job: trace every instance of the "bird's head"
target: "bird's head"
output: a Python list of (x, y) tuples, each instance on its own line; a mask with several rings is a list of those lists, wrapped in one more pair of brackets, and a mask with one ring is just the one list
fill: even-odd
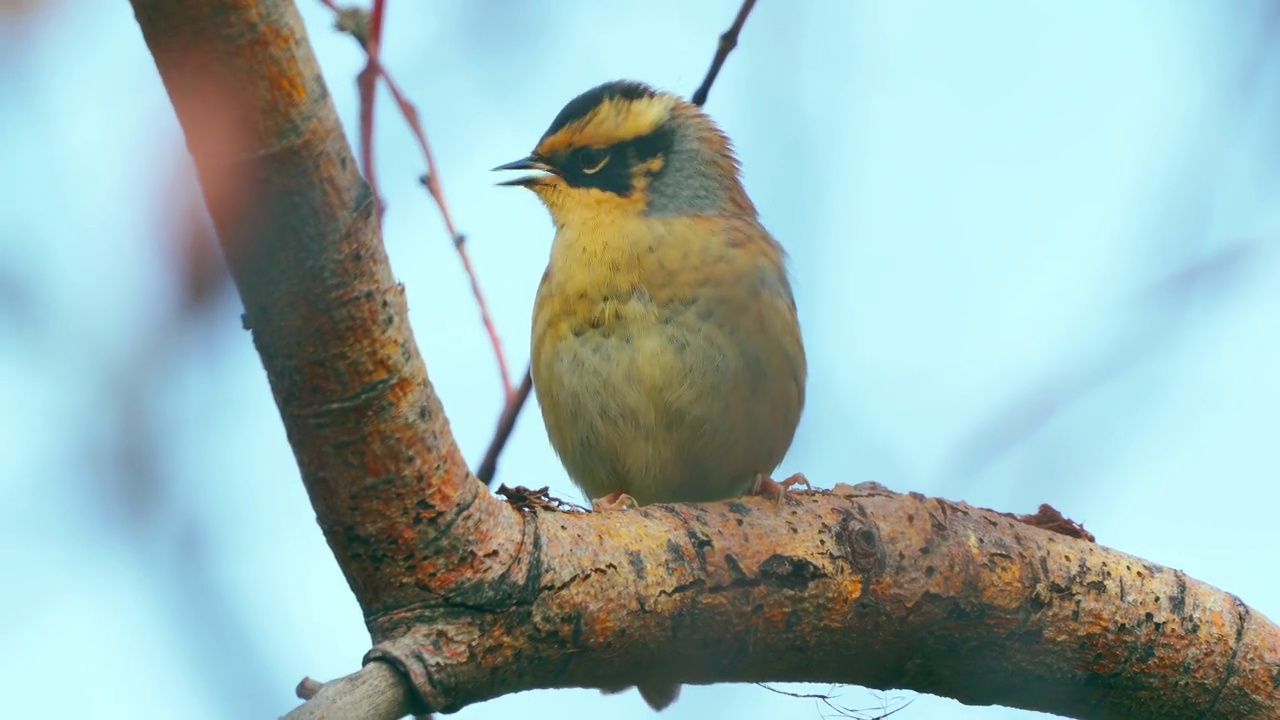
[(546, 206), (557, 226), (596, 221), (603, 215), (619, 212), (655, 216), (700, 215), (756, 215), (755, 210), (740, 184), (738, 163), (726, 136), (700, 108), (670, 93), (661, 92), (639, 82), (613, 81), (584, 92), (562, 109), (529, 156), (494, 169), (541, 171), (501, 184), (531, 188)]

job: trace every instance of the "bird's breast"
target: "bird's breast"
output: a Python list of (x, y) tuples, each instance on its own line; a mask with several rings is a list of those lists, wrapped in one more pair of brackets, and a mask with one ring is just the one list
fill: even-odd
[(788, 446), (803, 402), (804, 358), (793, 306), (777, 248), (761, 229), (759, 238), (732, 232), (714, 219), (697, 218), (678, 222), (608, 227), (608, 235), (587, 238), (560, 231), (535, 305), (532, 350), (534, 384), (552, 443), (575, 481), (594, 498), (622, 488), (642, 502), (716, 499), (741, 493), (755, 472), (771, 472)]

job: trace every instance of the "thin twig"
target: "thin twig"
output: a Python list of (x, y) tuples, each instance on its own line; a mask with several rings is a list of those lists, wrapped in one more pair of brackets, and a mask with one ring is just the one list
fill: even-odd
[(379, 64), (380, 40), (385, 12), (385, 0), (374, 0), (369, 17), (368, 36), (363, 44), (367, 55), (366, 65), (357, 78), (360, 102), (359, 113), (359, 142), (360, 164), (374, 196), (376, 206), (380, 217), (384, 207), (374, 168), (373, 133), (374, 108)]
[[(419, 147), (426, 165), (426, 171), (421, 180), (439, 209), (447, 231), (460, 258), (496, 358), (504, 393), (504, 406), (513, 400), (515, 390), (500, 338), (473, 265), (465, 246), (465, 238), (454, 222), (439, 179), (440, 174), (415, 105), (409, 101), (389, 72), (369, 50), (374, 47), (372, 35), (373, 20), (358, 9), (340, 10), (333, 0), (319, 0), (326, 6), (338, 13), (337, 28), (353, 36), (369, 53), (366, 70), (372, 69), (373, 77), (380, 76), (387, 86)], [(376, 195), (378, 191), (370, 173), (369, 181)]]
[(458, 231), (454, 222), (439, 179), (439, 172), (416, 108), (404, 95), (384, 67), (379, 66), (380, 73), (398, 106), (419, 146), (426, 163), (426, 172), (420, 179), (439, 209), (444, 224), (462, 263), (497, 362), (504, 393), (504, 403), (510, 403), (515, 392), (501, 340), (467, 250), (465, 235)]
[[(862, 713), (874, 712), (870, 709), (855, 709), (842, 706), (834, 703), (836, 696), (832, 694), (808, 693), (793, 693), (776, 688), (762, 682), (756, 682), (757, 686), (779, 695), (799, 699), (811, 699), (821, 703), (842, 717), (851, 718), (860, 718)], [(914, 702), (914, 698), (896, 708), (889, 710), (887, 701), (882, 701), (880, 709), (881, 714), (868, 718), (864, 720), (882, 720), (899, 712)]]
[(426, 164), (426, 172), (420, 179), (439, 209), (444, 224), (462, 263), (480, 312), (482, 321), (490, 340), (498, 366), (503, 386), (505, 403), (510, 403), (515, 392), (499, 334), (488, 308), (488, 304), (467, 251), (465, 235), (458, 231), (454, 222), (439, 179), (440, 175), (416, 107), (401, 91), (398, 85), (384, 67), (379, 65), (379, 71), (417, 142)]
[(426, 163), (426, 172), (420, 179), (438, 207), (443, 221), (468, 278), (472, 292), (480, 311), (482, 321), (490, 340), (497, 362), (503, 386), (505, 404), (510, 404), (515, 393), (499, 334), (490, 314), (487, 302), (466, 248), (466, 238), (457, 228), (453, 220), (439, 178), (439, 171), (415, 106), (406, 98), (385, 68), (380, 68), (380, 72), (419, 146)]
[(757, 0), (744, 0), (732, 25), (720, 36), (717, 48), (710, 67), (700, 87), (696, 90), (691, 99), (692, 103), (699, 106), (704, 105), (710, 90), (730, 52), (736, 47), (740, 33), (745, 22)]
[(512, 432), (517, 418), (532, 389), (531, 370), (527, 368), (521, 384), (506, 404), (498, 422), (493, 439), (476, 473), (477, 477), (487, 485), (491, 484), (496, 473), (497, 460)]
[[(509, 399), (501, 414), (495, 434), (476, 474), (479, 479), (490, 485), (496, 473), (497, 460), (509, 439), (517, 418), (528, 397), (531, 386), (530, 370), (526, 369), (524, 379), (520, 387), (514, 395), (508, 394)], [(704, 104), (708, 93), (727, 57), (736, 46), (741, 29), (757, 0), (744, 0), (732, 25), (720, 37), (717, 51), (711, 65), (701, 85), (692, 96), (691, 102), (700, 106)]]

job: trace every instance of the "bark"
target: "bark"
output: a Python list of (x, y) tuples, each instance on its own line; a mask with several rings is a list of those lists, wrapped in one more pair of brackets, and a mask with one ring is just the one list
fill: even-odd
[(995, 703), (1082, 717), (1167, 718), (1280, 718), (1280, 629), (1238, 599), (1182, 574), (1086, 541), (1045, 531), (997, 513), (866, 484), (774, 502), (758, 499), (601, 514), (563, 512), (527, 503), (518, 508), (491, 495), (466, 469), (413, 339), (403, 293), (388, 264), (368, 187), (360, 177), (294, 6), (281, 0), (131, 0), (185, 133), (245, 312), (320, 526), (362, 609), (374, 643), (364, 670), (322, 689), (295, 717), (393, 717), (406, 711), (451, 710), (509, 692), (542, 687), (613, 687), (647, 679), (692, 682), (803, 680), (915, 689), (974, 703)]

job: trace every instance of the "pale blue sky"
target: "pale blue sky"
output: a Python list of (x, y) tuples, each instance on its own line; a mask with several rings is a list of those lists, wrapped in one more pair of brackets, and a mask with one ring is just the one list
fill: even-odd
[[(820, 486), (865, 480), (1021, 513), (1048, 501), (1095, 533), (1100, 542), (1182, 570), (1233, 592), (1270, 617), (1280, 617), (1280, 587), (1272, 572), (1276, 507), (1280, 505), (1280, 256), (1280, 140), (1280, 42), (1265, 1), (1232, 3), (760, 0), (706, 107), (736, 142), (748, 187), (772, 233), (788, 248), (811, 363), (810, 400), (796, 444), (778, 476), (799, 470)], [(326, 679), (354, 670), (369, 642), (357, 607), (319, 533), (233, 292), (184, 324), (172, 320), (180, 286), (173, 253), (192, 183), (179, 129), (126, 2), (51, 0), (33, 16), (0, 18), (0, 393), (0, 554), (9, 590), (0, 594), (0, 684), (14, 717), (91, 714), (101, 718), (273, 717), (293, 706), (292, 687), (305, 674)], [(739, 1), (615, 3), (391, 0), (383, 59), (421, 111), (458, 225), (465, 234), (514, 368), (525, 366), (530, 305), (550, 245), (551, 225), (531, 194), (495, 186), (490, 167), (525, 154), (565, 101), (600, 81), (625, 77), (691, 93)], [(434, 209), (415, 182), (423, 163), (385, 95), (377, 121), (378, 169), (387, 203), (386, 240), (430, 374), (468, 458), (479, 461), (499, 409), (501, 387), (463, 274)], [(560, 691), (523, 694), (462, 710), (459, 718), (649, 717), (639, 696)], [(818, 717), (814, 705), (749, 686), (690, 687), (663, 718)], [(345, 126), (354, 128), (359, 50), (316, 1), (299, 4)], [(502, 461), (499, 481), (551, 488), (576, 500), (531, 406)], [(1035, 716), (921, 697), (895, 717), (968, 720)], [(1178, 270), (1240, 247), (1229, 263), (1162, 293), (1152, 288)], [(845, 688), (841, 701), (857, 708), (878, 704), (865, 690)]]

